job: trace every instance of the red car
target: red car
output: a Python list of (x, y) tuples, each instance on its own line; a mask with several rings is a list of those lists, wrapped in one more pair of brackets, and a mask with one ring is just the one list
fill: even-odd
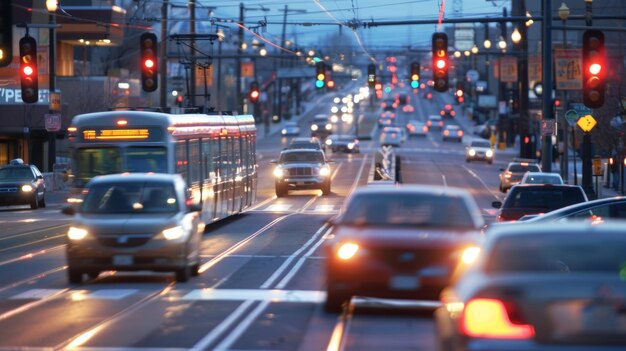
[(330, 221), (331, 227), (326, 247), (327, 297), (325, 307), (328, 312), (340, 312), (343, 306), (353, 295), (383, 298), (437, 300), (442, 289), (453, 281), (454, 277), (476, 258), (478, 253), (479, 233), (484, 224), (480, 211), (473, 198), (466, 190), (448, 187), (379, 185), (359, 188), (348, 198), (338, 216)]

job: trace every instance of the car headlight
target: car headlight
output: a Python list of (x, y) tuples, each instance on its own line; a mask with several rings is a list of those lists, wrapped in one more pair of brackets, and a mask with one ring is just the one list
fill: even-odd
[(348, 146), (348, 149), (352, 150), (354, 147), (354, 143), (348, 143), (347, 148)]
[(328, 123), (330, 124), (326, 124), (325, 127), (326, 130), (331, 130), (332, 128), (332, 124)]
[(472, 149), (471, 148), (468, 152), (469, 156), (475, 156), (476, 154), (476, 150)]
[(325, 177), (330, 175), (330, 168), (326, 166), (325, 166), (321, 168), (320, 167), (319, 172), (320, 176), (324, 176)]
[(331, 139), (326, 139), (325, 144), (329, 146), (333, 144), (331, 143), (333, 143)]
[(332, 115), (331, 118), (331, 122), (333, 123), (337, 123), (338, 121), (338, 116), (336, 115)]
[(348, 242), (340, 245), (337, 251), (337, 257), (343, 260), (348, 260), (354, 257), (359, 250), (359, 245), (355, 243)]
[(282, 129), (281, 133), (284, 135), (287, 134), (287, 130), (286, 129)]
[(480, 247), (472, 246), (464, 249), (461, 255), (461, 261), (465, 264), (471, 264), (475, 262), (478, 258), (480, 253)]
[(282, 178), (284, 175), (283, 169), (279, 167), (276, 167), (273, 172), (273, 175), (277, 178)]
[(33, 186), (32, 186), (28, 184), (21, 186), (21, 190), (24, 192), (32, 192), (34, 190)]
[(175, 240), (179, 239), (183, 237), (185, 232), (182, 226), (174, 226), (176, 227), (169, 228), (162, 231), (163, 237), (168, 240)]
[(67, 236), (70, 240), (81, 240), (85, 238), (88, 234), (87, 230), (75, 227), (70, 227), (68, 231)]
[(311, 129), (312, 131), (316, 131), (318, 130), (318, 126), (314, 124), (312, 126), (311, 124)]
[(491, 150), (487, 150), (486, 153), (486, 157), (490, 158), (493, 157), (494, 154), (493, 150), (489, 149)]

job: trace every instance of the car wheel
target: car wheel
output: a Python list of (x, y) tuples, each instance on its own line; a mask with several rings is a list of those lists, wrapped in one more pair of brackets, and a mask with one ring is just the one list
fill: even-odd
[(282, 197), (286, 195), (286, 191), (285, 186), (278, 184), (276, 184), (275, 187), (275, 192), (277, 197)]
[(82, 283), (83, 272), (72, 268), (68, 267), (67, 271), (68, 273), (68, 277), (69, 283), (74, 284), (78, 284)]
[(328, 181), (324, 183), (323, 183), (321, 188), (323, 195), (329, 195), (331, 192), (331, 183), (332, 182)]
[(199, 270), (200, 266), (198, 262), (197, 264), (194, 264), (191, 269), (191, 276), (193, 276), (195, 277), (199, 275)]
[(91, 271), (87, 273), (89, 274), (88, 275), (89, 279), (93, 280), (97, 278), (99, 276), (100, 272), (98, 271)]
[(183, 266), (185, 267), (179, 269), (175, 271), (176, 279), (177, 282), (187, 282), (189, 279), (191, 275), (191, 267), (187, 265)]
[(39, 203), (38, 198), (36, 193), (33, 199), (30, 203), (31, 210), (32, 209), (37, 209), (39, 207)]

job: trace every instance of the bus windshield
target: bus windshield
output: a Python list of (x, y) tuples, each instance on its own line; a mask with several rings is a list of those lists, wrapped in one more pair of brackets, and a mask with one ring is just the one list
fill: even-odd
[(85, 182), (97, 175), (101, 175), (125, 172), (150, 172), (167, 173), (167, 166), (166, 149), (163, 147), (129, 147), (125, 149), (114, 147), (102, 147), (98, 148), (84, 148), (78, 149), (76, 153), (77, 167), (75, 177)]

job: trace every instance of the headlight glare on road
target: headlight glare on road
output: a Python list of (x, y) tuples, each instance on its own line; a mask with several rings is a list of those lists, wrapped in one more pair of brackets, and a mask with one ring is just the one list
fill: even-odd
[(472, 157), (476, 155), (476, 150), (472, 149), (470, 149), (468, 153), (470, 157), (471, 155)]
[(170, 240), (174, 240), (182, 238), (184, 234), (184, 230), (181, 226), (178, 226), (170, 228), (163, 230), (163, 232), (162, 233), (165, 239)]
[(283, 169), (279, 167), (276, 167), (273, 172), (273, 175), (277, 178), (282, 178), (284, 174)]
[(75, 227), (70, 227), (68, 231), (67, 235), (70, 240), (81, 240), (85, 238), (88, 234), (87, 230)]
[(24, 192), (32, 192), (34, 189), (31, 185), (27, 184), (21, 187), (21, 190)]
[(324, 176), (325, 177), (330, 175), (330, 168), (326, 166), (325, 166), (321, 168), (320, 167), (319, 172), (320, 176)]
[(474, 263), (477, 259), (480, 253), (480, 249), (479, 247), (471, 246), (473, 247), (468, 247), (463, 250), (461, 257), (461, 259), (464, 264), (470, 264)]
[(359, 249), (359, 245), (355, 243), (351, 243), (350, 242), (346, 243), (343, 243), (339, 248), (337, 251), (337, 255), (340, 259), (344, 260), (348, 260), (354, 257), (358, 251)]

